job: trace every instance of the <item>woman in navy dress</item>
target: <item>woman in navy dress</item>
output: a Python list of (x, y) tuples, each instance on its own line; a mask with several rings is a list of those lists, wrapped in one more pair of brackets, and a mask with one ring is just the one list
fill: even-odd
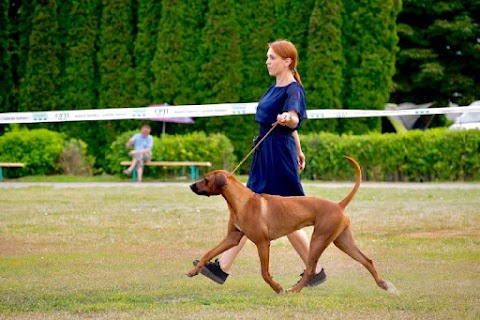
[[(305, 196), (300, 180), (298, 169), (304, 170), (305, 158), (301, 148), (300, 140), (297, 131), (300, 127), (303, 120), (307, 118), (306, 111), (306, 96), (296, 66), (298, 62), (298, 54), (296, 48), (290, 41), (280, 40), (269, 44), (266, 63), (269, 74), (276, 77), (276, 82), (265, 93), (260, 100), (257, 109), (255, 119), (261, 126), (257, 142), (271, 129), (273, 123), (278, 120), (278, 124), (259, 146), (255, 151), (250, 169), (247, 186), (256, 193), (264, 193), (283, 196)], [(219, 284), (223, 284), (228, 276), (228, 272), (235, 258), (247, 240), (245, 235), (238, 245), (224, 252), (220, 260), (206, 264), (202, 269), (201, 273)], [(309, 244), (309, 240), (303, 230), (298, 230), (286, 236), (305, 263), (307, 263)], [(316, 274), (310, 281), (308, 286), (317, 285), (327, 280), (323, 269), (317, 266)]]
[(259, 101), (255, 118), (260, 125), (260, 133), (256, 140), (260, 139), (270, 130), (273, 123), (278, 120), (280, 125), (275, 128), (255, 151), (250, 169), (249, 178), (247, 185), (251, 190), (257, 193), (264, 193), (283, 196), (303, 196), (304, 194), (298, 173), (299, 165), (303, 170), (304, 157), (299, 144), (297, 149), (296, 137), (298, 137), (297, 130), (300, 126), (301, 121), (306, 118), (305, 93), (301, 83), (294, 81), (284, 86), (272, 85)]

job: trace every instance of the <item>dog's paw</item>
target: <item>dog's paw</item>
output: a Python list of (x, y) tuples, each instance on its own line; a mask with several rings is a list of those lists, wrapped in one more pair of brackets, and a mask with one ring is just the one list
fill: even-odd
[(275, 292), (278, 294), (285, 294), (288, 292), (284, 289), (282, 288), (284, 287), (279, 287), (281, 288), (275, 289)]
[(298, 288), (295, 286), (291, 288), (286, 291), (288, 293), (298, 293), (300, 292), (302, 288)]
[(193, 277), (197, 275), (198, 275), (198, 271), (197, 271), (194, 269), (191, 270), (191, 271), (187, 273), (188, 278), (189, 277)]
[(400, 291), (393, 285), (394, 284), (388, 281), (384, 281), (384, 282), (386, 286), (385, 290), (390, 293), (396, 295), (400, 295)]

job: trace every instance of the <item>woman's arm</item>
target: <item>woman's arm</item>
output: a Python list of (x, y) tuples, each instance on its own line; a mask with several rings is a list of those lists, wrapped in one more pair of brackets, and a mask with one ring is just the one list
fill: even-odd
[(296, 130), (292, 133), (293, 139), (294, 137), (297, 152), (299, 167), (302, 172), (305, 168), (305, 156), (302, 151), (301, 146), (300, 137), (299, 139), (298, 131)]

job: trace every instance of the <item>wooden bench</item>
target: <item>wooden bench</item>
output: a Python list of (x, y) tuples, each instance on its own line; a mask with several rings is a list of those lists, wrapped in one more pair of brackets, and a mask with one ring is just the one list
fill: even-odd
[(25, 164), (23, 163), (16, 163), (0, 162), (0, 181), (4, 180), (3, 179), (2, 168), (5, 167), (15, 167), (20, 168), (25, 166)]
[[(199, 172), (198, 167), (203, 166), (210, 167), (212, 163), (208, 162), (188, 161), (148, 161), (150, 162), (145, 162), (144, 166), (166, 166), (164, 167), (173, 166), (186, 166), (190, 167), (190, 173), (192, 181), (198, 180), (199, 176)], [(129, 166), (133, 163), (130, 161), (121, 161), (120, 164), (124, 166)], [(133, 181), (136, 181), (136, 172), (135, 168), (132, 172), (132, 177)]]

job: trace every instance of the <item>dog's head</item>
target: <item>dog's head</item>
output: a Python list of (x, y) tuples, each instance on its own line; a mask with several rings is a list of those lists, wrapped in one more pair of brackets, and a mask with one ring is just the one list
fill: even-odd
[(212, 195), (218, 195), (222, 193), (227, 184), (229, 173), (223, 170), (216, 170), (218, 171), (213, 171), (206, 174), (203, 180), (198, 181), (190, 185), (191, 190), (195, 193), (199, 195), (211, 196)]

